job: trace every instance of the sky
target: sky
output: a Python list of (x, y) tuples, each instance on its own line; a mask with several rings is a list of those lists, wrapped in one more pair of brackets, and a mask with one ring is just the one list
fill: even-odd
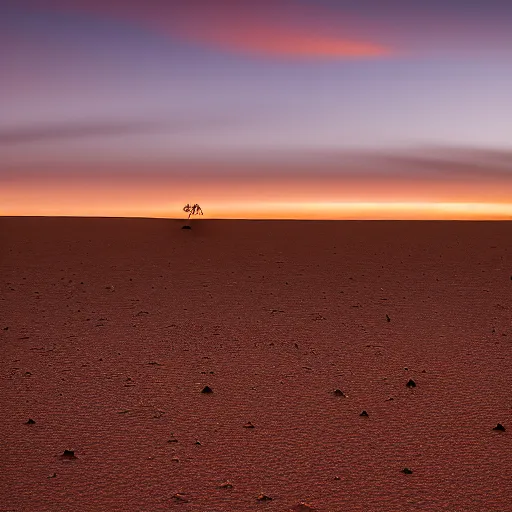
[(402, 219), (512, 219), (512, 2), (493, 0), (133, 0), (0, 0), (0, 215), (46, 215), (182, 217), (185, 203), (200, 203), (206, 218)]

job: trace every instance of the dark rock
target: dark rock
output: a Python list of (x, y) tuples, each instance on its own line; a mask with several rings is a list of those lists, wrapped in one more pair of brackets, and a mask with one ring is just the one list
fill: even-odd
[(244, 428), (255, 428), (255, 426), (251, 423), (253, 422), (247, 422), (244, 426)]
[(335, 396), (346, 397), (345, 393), (339, 389), (335, 389), (333, 392), (333, 393)]
[(273, 499), (267, 495), (263, 494), (260, 494), (257, 498), (258, 501), (270, 501)]
[(386, 318), (387, 322), (390, 322), (391, 321), (391, 317), (390, 319), (389, 315), (386, 314)]
[(54, 473), (46, 478), (49, 478), (47, 479), (55, 478), (58, 476), (56, 475), (58, 474)]
[(416, 384), (414, 380), (410, 379), (407, 383), (406, 386), (410, 388), (416, 387)]
[(363, 410), (360, 414), (361, 417), (369, 417), (369, 415), (367, 411), (365, 410)]
[(224, 489), (231, 489), (233, 488), (233, 484), (231, 482), (227, 481), (222, 483), (219, 485), (219, 488)]
[(403, 473), (409, 475), (413, 473), (413, 471), (407, 467), (402, 470)]
[(506, 430), (504, 426), (500, 423), (498, 423), (493, 429), (494, 431), (498, 431), (503, 432)]
[(36, 423), (35, 420), (34, 420), (30, 418), (29, 418), (27, 422), (24, 424), (31, 425), (32, 425)]
[(173, 499), (180, 502), (187, 502), (189, 501), (185, 495), (181, 493), (175, 493), (177, 494), (173, 495)]
[(77, 458), (74, 451), (72, 450), (68, 450), (66, 449), (61, 456), (62, 458), (71, 459), (75, 459)]
[(205, 386), (202, 390), (201, 393), (209, 394), (213, 393), (212, 387), (211, 389), (209, 386)]
[(191, 228), (191, 226), (182, 226), (181, 230), (182, 229), (186, 229), (190, 230)]

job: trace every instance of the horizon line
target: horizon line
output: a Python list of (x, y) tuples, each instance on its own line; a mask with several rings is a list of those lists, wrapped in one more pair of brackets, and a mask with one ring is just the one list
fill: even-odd
[(109, 216), (105, 215), (0, 215), (0, 219), (86, 219), (107, 220), (111, 219), (168, 221), (188, 223), (195, 221), (195, 223), (202, 222), (216, 221), (239, 222), (305, 222), (512, 222), (512, 217), (496, 217), (438, 218), (431, 217), (419, 218), (359, 218), (355, 217), (347, 218), (282, 218), (248, 217), (216, 217), (191, 219), (176, 217), (162, 217), (138, 215), (113, 215)]
[[(408, 202), (318, 202), (311, 201), (297, 202), (288, 201), (274, 202), (210, 202), (197, 198), (204, 206), (205, 217), (201, 216), (201, 220), (364, 220), (502, 220), (512, 220), (512, 203), (456, 202), (426, 202), (422, 201)], [(69, 217), (178, 219), (187, 220), (185, 214), (181, 218), (183, 205), (174, 201), (170, 203), (153, 205), (145, 204), (122, 203), (107, 207), (103, 205), (90, 206), (86, 205), (63, 205), (59, 207), (44, 205), (31, 208), (3, 208), (0, 215), (4, 217)]]

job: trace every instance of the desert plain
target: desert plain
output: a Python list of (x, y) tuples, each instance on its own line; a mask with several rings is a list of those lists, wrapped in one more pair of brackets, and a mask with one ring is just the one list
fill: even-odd
[(512, 222), (268, 221), (193, 220), (189, 231), (181, 229), (184, 221), (159, 219), (34, 218), (0, 218), (0, 439), (0, 510), (21, 512), (100, 511), (278, 512), (315, 510), (319, 512), (372, 511), (512, 511)]

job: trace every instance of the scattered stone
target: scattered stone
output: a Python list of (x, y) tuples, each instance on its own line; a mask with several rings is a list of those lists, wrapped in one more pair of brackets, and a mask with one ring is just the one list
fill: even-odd
[(498, 431), (503, 432), (506, 430), (504, 426), (500, 423), (498, 423), (493, 429), (494, 431)]
[(181, 493), (175, 493), (172, 498), (177, 501), (182, 502), (189, 502), (189, 501), (185, 495)]
[(342, 479), (338, 476), (336, 476), (335, 475), (334, 480), (338, 481)]
[(178, 441), (174, 436), (170, 438), (167, 442), (170, 443), (178, 443)]
[(367, 411), (365, 410), (364, 410), (360, 413), (360, 417), (369, 417), (369, 415)]
[(244, 428), (247, 428), (251, 429), (256, 427), (251, 423), (253, 422), (248, 421), (250, 422), (247, 422), (244, 426)]
[(121, 410), (123, 411), (118, 411), (118, 414), (126, 414), (130, 412), (130, 410)]
[(273, 499), (267, 495), (263, 494), (260, 494), (256, 499), (259, 501), (270, 501)]
[(391, 322), (391, 317), (390, 319), (389, 315), (386, 314), (386, 318), (387, 322)]
[(171, 461), (174, 462), (179, 463), (180, 461), (180, 459), (179, 458), (175, 456), (176, 457), (172, 457)]
[(404, 370), (407, 371), (410, 369), (408, 367), (404, 367)]
[(211, 389), (209, 386), (205, 386), (202, 390), (201, 393), (209, 394), (213, 393), (212, 387)]
[(231, 489), (233, 488), (233, 484), (231, 482), (227, 481), (222, 483), (219, 485), (219, 488), (224, 489)]
[(202, 444), (198, 439), (195, 443), (195, 445), (199, 445), (200, 446)]
[(56, 475), (58, 474), (54, 473), (46, 478), (49, 478), (47, 479), (55, 478), (58, 476)]
[(61, 456), (61, 457), (67, 459), (75, 459), (77, 458), (75, 454), (74, 450), (69, 450), (65, 449)]
[(290, 512), (313, 512), (317, 509), (315, 509), (310, 505), (304, 502), (300, 502), (300, 503), (290, 509)]
[(162, 417), (165, 413), (165, 411), (161, 410), (157, 410), (153, 416), (153, 418), (157, 418), (158, 419)]
[(7, 326), (2, 329), (5, 331), (9, 330), (9, 327)]
[(27, 422), (24, 424), (31, 425), (32, 425), (36, 423), (35, 420), (34, 420), (30, 418), (29, 418)]
[(402, 473), (409, 475), (413, 473), (413, 471), (407, 467), (402, 470)]
[(416, 387), (416, 384), (414, 380), (410, 379), (407, 383), (406, 386), (410, 388), (412, 388)]
[(333, 393), (336, 396), (345, 397), (347, 396), (344, 392), (339, 389), (335, 389)]

